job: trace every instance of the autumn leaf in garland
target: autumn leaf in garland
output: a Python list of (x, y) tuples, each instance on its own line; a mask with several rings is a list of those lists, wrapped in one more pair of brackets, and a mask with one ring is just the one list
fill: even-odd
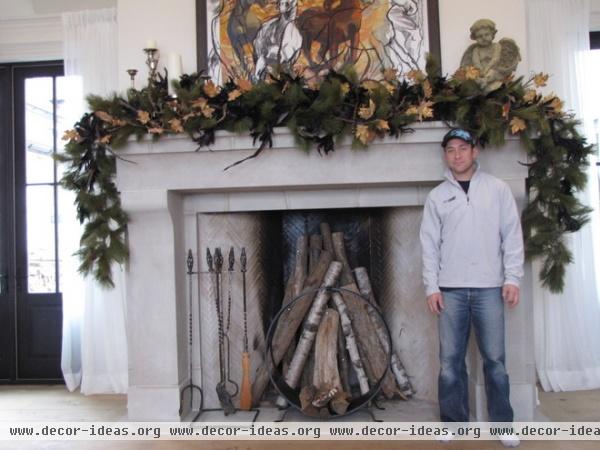
[(184, 129), (182, 125), (180, 120), (176, 118), (175, 118), (168, 121), (169, 124), (171, 129), (172, 130), (177, 133), (181, 133), (184, 132)]
[(419, 84), (426, 79), (426, 74), (420, 70), (411, 70), (406, 74), (407, 78), (417, 84)]
[(110, 134), (107, 134), (97, 139), (98, 144), (107, 145), (110, 143), (112, 137)]
[(348, 93), (350, 91), (350, 87), (349, 83), (345, 82), (341, 84), (340, 89), (343, 97), (345, 97)]
[(211, 81), (213, 80), (209, 80), (204, 84), (203, 88), (203, 92), (210, 98), (213, 98), (219, 94), (220, 88), (220, 87), (216, 85)]
[(140, 123), (144, 125), (147, 124), (150, 120), (150, 115), (147, 111), (139, 110), (137, 112), (137, 119)]
[(252, 85), (251, 81), (245, 78), (238, 78), (234, 80), (236, 85), (243, 94), (252, 90), (253, 85)]
[(375, 125), (378, 131), (389, 131), (390, 129), (389, 124), (387, 120), (380, 119), (376, 121), (375, 120)]
[(228, 93), (228, 101), (233, 101), (242, 95), (242, 94), (239, 89), (234, 89)]
[(513, 117), (513, 118), (510, 122), (510, 129), (512, 134), (516, 134), (522, 131), (526, 130), (527, 127), (525, 121), (522, 119), (517, 117)]
[(104, 111), (96, 111), (95, 110), (94, 115), (100, 119), (104, 122), (108, 123), (112, 123), (114, 119), (113, 116), (108, 113)]
[(473, 66), (469, 66), (465, 67), (461, 67), (454, 73), (453, 78), (458, 81), (475, 80), (480, 77), (480, 73), (479, 69)]
[(207, 118), (211, 118), (212, 117), (215, 110), (215, 109), (211, 107), (208, 103), (208, 99), (201, 97), (196, 100), (193, 101), (191, 105), (192, 107), (200, 109), (201, 112), (203, 116)]
[(549, 78), (549, 74), (539, 73), (534, 76), (533, 80), (536, 87), (545, 87)]
[(62, 138), (63, 141), (70, 141), (72, 140), (76, 142), (80, 142), (81, 141), (81, 137), (78, 132), (74, 129), (69, 129), (71, 130), (66, 130), (63, 135)]
[(375, 139), (376, 135), (374, 131), (370, 129), (368, 125), (358, 124), (355, 131), (355, 136), (362, 144), (367, 145)]
[(429, 80), (425, 80), (422, 85), (424, 96), (427, 99), (431, 98), (433, 94), (433, 91), (430, 83)]
[(533, 89), (528, 89), (523, 96), (523, 101), (526, 103), (530, 103), (534, 101), (536, 101), (535, 100), (537, 96), (537, 92)]
[(369, 104), (367, 107), (363, 107), (359, 108), (358, 114), (360, 118), (367, 120), (372, 117), (375, 111), (376, 107), (375, 103), (370, 99), (369, 100)]
[(434, 102), (427, 100), (423, 100), (419, 105), (410, 107), (406, 110), (406, 114), (412, 115), (416, 115), (419, 121), (423, 121), (424, 119), (433, 117), (433, 108)]

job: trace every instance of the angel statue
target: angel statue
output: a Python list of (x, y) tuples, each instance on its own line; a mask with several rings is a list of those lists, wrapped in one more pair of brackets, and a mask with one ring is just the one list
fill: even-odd
[(461, 67), (475, 66), (481, 74), (478, 80), (481, 86), (488, 92), (498, 88), (507, 77), (514, 72), (521, 58), (519, 48), (513, 39), (508, 38), (504, 38), (497, 42), (493, 42), (497, 31), (495, 23), (489, 19), (479, 19), (470, 28), (470, 38), (476, 42), (470, 45), (464, 53), (461, 62)]

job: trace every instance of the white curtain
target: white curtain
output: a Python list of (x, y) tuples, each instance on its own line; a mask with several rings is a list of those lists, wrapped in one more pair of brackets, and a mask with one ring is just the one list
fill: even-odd
[[(575, 262), (567, 267), (566, 284), (563, 294), (556, 295), (534, 284), (535, 355), (538, 378), (545, 391), (562, 391), (600, 388), (600, 310), (598, 276), (600, 265), (598, 249), (598, 182), (594, 157), (588, 171), (588, 185), (586, 191), (579, 195), (580, 200), (595, 209), (591, 223), (578, 232), (568, 236), (567, 240)], [(589, 53), (590, 0), (526, 0), (529, 68), (531, 72), (544, 72), (551, 75), (546, 92), (554, 92), (565, 101), (565, 108), (571, 110), (581, 119), (585, 117), (586, 101), (590, 101), (586, 86), (586, 59)]]
[[(128, 379), (124, 272), (117, 266), (112, 269), (116, 287), (112, 290), (103, 289), (91, 278), (81, 280), (72, 268), (72, 276), (64, 277), (70, 281), (63, 284), (63, 343), (62, 364), (63, 374), (68, 388), (73, 391), (80, 385), (82, 394), (112, 393), (127, 393)], [(64, 65), (67, 82), (71, 87), (67, 101), (71, 102), (74, 123), (86, 109), (85, 96), (89, 94), (106, 95), (117, 90), (117, 25), (116, 8), (63, 14)], [(64, 238), (71, 238), (71, 245), (76, 244), (81, 229)], [(76, 267), (76, 261), (70, 260), (70, 268)], [(70, 253), (77, 250), (75, 245)]]

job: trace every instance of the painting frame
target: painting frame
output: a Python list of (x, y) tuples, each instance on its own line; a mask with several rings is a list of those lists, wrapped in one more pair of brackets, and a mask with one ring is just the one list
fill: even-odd
[[(209, 44), (209, 35), (207, 27), (208, 19), (208, 0), (196, 0), (196, 38), (197, 72), (208, 72)], [(425, 0), (427, 5), (427, 26), (428, 48), (426, 51), (432, 55), (438, 62), (441, 69), (441, 46), (439, 16), (439, 0)]]

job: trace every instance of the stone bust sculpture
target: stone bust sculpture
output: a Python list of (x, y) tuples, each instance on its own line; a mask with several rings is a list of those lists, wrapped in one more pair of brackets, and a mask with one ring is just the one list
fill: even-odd
[(521, 59), (519, 48), (513, 39), (504, 38), (497, 42), (493, 42), (497, 31), (495, 23), (489, 19), (479, 19), (470, 28), (470, 38), (476, 42), (469, 46), (463, 55), (461, 62), (461, 67), (474, 66), (479, 70), (480, 76), (478, 80), (481, 86), (488, 91), (498, 88), (506, 77), (513, 73)]

